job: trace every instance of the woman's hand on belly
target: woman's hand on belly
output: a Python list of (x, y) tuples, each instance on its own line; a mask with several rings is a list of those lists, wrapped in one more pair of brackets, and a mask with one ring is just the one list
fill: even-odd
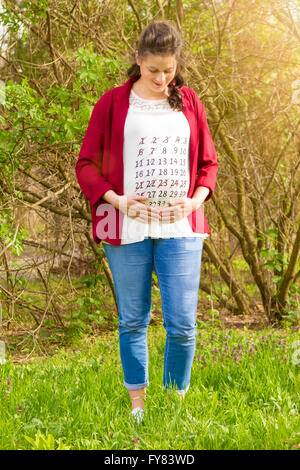
[(147, 196), (142, 196), (135, 194), (125, 195), (119, 196), (118, 203), (118, 209), (129, 217), (140, 222), (148, 224), (154, 220), (158, 221), (160, 211), (146, 204)]
[(160, 210), (161, 215), (160, 219), (162, 223), (174, 223), (186, 217), (191, 213), (197, 209), (201, 204), (191, 198), (185, 197), (181, 197), (183, 198), (178, 198), (170, 202), (168, 207), (165, 207)]

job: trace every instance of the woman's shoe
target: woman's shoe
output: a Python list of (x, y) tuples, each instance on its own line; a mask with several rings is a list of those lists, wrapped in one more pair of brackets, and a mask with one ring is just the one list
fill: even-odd
[[(136, 423), (136, 424), (140, 424), (141, 420), (142, 421), (145, 411), (143, 408), (139, 407), (136, 407), (131, 411), (130, 416), (133, 416)], [(132, 402), (137, 399), (145, 399), (145, 396), (140, 395), (131, 399)]]
[(181, 401), (182, 400), (183, 400), (185, 396), (186, 392), (187, 391), (177, 391), (177, 395)]
[(144, 409), (137, 407), (132, 410), (130, 414), (130, 418), (131, 416), (133, 417), (136, 424), (140, 424), (143, 419), (145, 411)]

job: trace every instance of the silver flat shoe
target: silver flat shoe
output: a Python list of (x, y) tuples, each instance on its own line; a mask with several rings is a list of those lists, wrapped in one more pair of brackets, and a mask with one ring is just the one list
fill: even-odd
[(143, 419), (145, 411), (145, 410), (139, 407), (137, 407), (132, 410), (129, 416), (134, 418), (134, 421), (137, 423), (135, 424), (140, 424)]

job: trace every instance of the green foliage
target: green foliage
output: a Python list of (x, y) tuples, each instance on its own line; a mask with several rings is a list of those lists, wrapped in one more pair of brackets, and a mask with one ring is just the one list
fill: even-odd
[(75, 82), (82, 87), (86, 84), (92, 89), (96, 89), (96, 93), (101, 93), (112, 86), (112, 82), (118, 75), (123, 65), (122, 64), (120, 59), (116, 59), (114, 55), (108, 49), (106, 57), (98, 55), (94, 50), (94, 46), (92, 42), (89, 42), (85, 48), (81, 47), (73, 54), (80, 66), (76, 71), (77, 79)]
[(66, 316), (66, 320), (70, 322), (69, 327), (65, 333), (65, 338), (70, 342), (76, 342), (78, 338), (83, 337), (85, 333), (93, 333), (93, 326), (101, 326), (107, 324), (108, 321), (111, 326), (117, 326), (118, 320), (117, 316), (107, 312), (103, 307), (103, 287), (107, 285), (107, 278), (102, 274), (92, 274), (81, 277), (81, 281), (85, 284), (86, 288), (84, 294), (70, 301), (69, 305), (71, 306), (70, 313)]
[[(13, 194), (18, 198), (22, 200), (22, 193), (16, 190), (14, 183), (20, 163), (29, 170), (35, 163), (35, 156), (42, 154), (46, 141), (48, 146), (73, 142), (74, 151), (78, 151), (80, 146), (77, 142), (81, 140), (84, 132), (87, 127), (93, 107), (99, 96), (114, 84), (121, 62), (111, 57), (102, 57), (93, 52), (91, 42), (86, 50), (81, 48), (73, 53), (78, 62), (75, 79), (70, 88), (63, 85), (54, 85), (46, 89), (43, 97), (30, 85), (27, 77), (22, 78), (19, 84), (8, 79), (5, 85), (5, 100), (3, 104), (4, 113), (0, 121), (0, 171)], [(10, 242), (14, 234), (12, 227), (12, 216), (9, 209), (4, 209), (1, 213), (1, 231), (0, 236), (5, 244)], [(29, 236), (24, 228), (20, 228), (13, 244), (10, 249), (17, 257), (23, 249), (21, 239)], [(30, 158), (24, 158), (23, 154), (26, 147), (31, 149)], [(84, 84), (89, 85), (89, 91), (84, 90)]]
[(264, 241), (265, 248), (261, 249), (260, 251), (262, 258), (266, 260), (264, 266), (267, 270), (273, 272), (272, 282), (280, 285), (282, 281), (284, 272), (288, 265), (289, 253), (283, 253), (279, 250), (278, 245), (278, 230), (272, 228), (263, 233), (258, 239), (260, 239)]
[[(299, 446), (299, 376), (297, 370), (299, 363), (299, 336), (294, 328), (283, 330), (243, 331), (206, 327), (198, 331), (195, 358), (193, 365), (190, 388), (183, 401), (172, 395), (168, 399), (162, 386), (165, 333), (162, 325), (148, 331), (150, 387), (147, 392), (145, 421), (138, 430), (128, 419), (130, 401), (123, 383), (123, 376), (119, 353), (118, 333), (114, 332), (89, 341), (85, 339), (69, 351), (60, 349), (55, 356), (38, 358), (21, 364), (8, 361), (0, 367), (0, 449), (31, 449), (118, 450), (185, 449), (252, 449), (291, 449)], [(166, 431), (158, 433), (158, 428)]]
[[(3, 105), (5, 112), (1, 119), (0, 136), (0, 169), (5, 172), (9, 180), (12, 180), (18, 166), (19, 156), (26, 145), (34, 146), (37, 154), (43, 147), (46, 141), (48, 145), (73, 141), (75, 146), (78, 137), (82, 135), (87, 126), (93, 107), (99, 96), (107, 89), (113, 86), (120, 67), (120, 61), (111, 57), (105, 57), (99, 56), (94, 52), (90, 43), (88, 49), (79, 48), (74, 54), (79, 64), (76, 73), (76, 78), (73, 82), (71, 88), (61, 85), (54, 85), (46, 90), (44, 97), (40, 97), (35, 89), (30, 86), (27, 77), (23, 78), (20, 83), (15, 83), (10, 80), (6, 81), (5, 92), (6, 99)], [(28, 166), (34, 163), (34, 159), (26, 162)], [(89, 85), (89, 91), (85, 90), (84, 84)], [(79, 108), (75, 103), (80, 100)]]
[(295, 285), (296, 284), (292, 283), (291, 282), (288, 295), (287, 304), (283, 309), (284, 314), (283, 317), (284, 320), (287, 325), (295, 325), (299, 324), (300, 319), (299, 306), (299, 302), (298, 300), (300, 296), (300, 287)]
[(31, 445), (32, 450), (68, 450), (71, 448), (63, 443), (63, 439), (59, 438), (58, 442), (56, 443), (55, 444), (55, 439), (53, 435), (48, 433), (47, 438), (39, 429), (38, 431), (34, 438), (24, 435), (25, 438)]
[[(271, 228), (263, 233), (259, 238), (264, 241), (264, 248), (260, 250), (260, 254), (265, 261), (264, 267), (273, 274), (271, 280), (275, 285), (278, 290), (283, 280), (288, 265), (289, 253), (282, 253), (278, 248), (278, 229)], [(283, 307), (283, 319), (290, 324), (297, 324), (299, 321), (299, 306), (300, 286), (293, 283), (290, 283), (286, 307)]]
[[(19, 256), (24, 249), (23, 239), (28, 238), (29, 234), (27, 230), (21, 227), (20, 226), (16, 232), (16, 226), (13, 219), (12, 212), (9, 208), (1, 209), (0, 222), (0, 239), (5, 246), (8, 246), (8, 250), (14, 254), (12, 255)], [(2, 264), (2, 260), (0, 257), (0, 265)]]

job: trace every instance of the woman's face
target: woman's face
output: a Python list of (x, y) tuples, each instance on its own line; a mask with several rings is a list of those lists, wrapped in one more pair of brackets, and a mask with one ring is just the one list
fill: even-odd
[(146, 91), (150, 94), (161, 94), (165, 92), (170, 82), (172, 81), (176, 74), (177, 64), (178, 63), (175, 56), (171, 55), (166, 56), (162, 55), (154, 55), (149, 53), (143, 58), (139, 58), (137, 51), (136, 52), (136, 63), (140, 66), (141, 80), (144, 86)]

